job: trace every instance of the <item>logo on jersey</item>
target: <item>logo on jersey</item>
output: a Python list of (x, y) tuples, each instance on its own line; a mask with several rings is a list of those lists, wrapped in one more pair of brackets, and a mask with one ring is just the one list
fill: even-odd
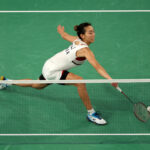
[(71, 49), (72, 50), (76, 48), (72, 45), (70, 46), (69, 47), (69, 48), (65, 50), (66, 54), (66, 55), (70, 53)]

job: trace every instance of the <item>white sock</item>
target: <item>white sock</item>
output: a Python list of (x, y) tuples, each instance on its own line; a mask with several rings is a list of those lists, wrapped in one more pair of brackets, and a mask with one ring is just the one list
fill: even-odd
[(96, 112), (95, 111), (92, 107), (92, 109), (88, 110), (88, 114), (90, 114), (90, 115)]

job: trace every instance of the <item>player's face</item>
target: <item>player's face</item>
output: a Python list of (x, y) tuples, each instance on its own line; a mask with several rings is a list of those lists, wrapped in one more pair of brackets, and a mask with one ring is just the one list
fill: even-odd
[(85, 28), (85, 32), (86, 30), (85, 34), (82, 35), (82, 37), (83, 41), (84, 41), (89, 44), (94, 42), (95, 38), (95, 32), (93, 27), (92, 26), (88, 26), (86, 27)]

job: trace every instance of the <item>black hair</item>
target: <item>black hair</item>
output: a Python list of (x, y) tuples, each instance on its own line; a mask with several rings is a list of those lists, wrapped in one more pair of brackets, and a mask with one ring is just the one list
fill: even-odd
[(86, 23), (82, 23), (79, 25), (74, 26), (74, 30), (76, 31), (79, 38), (82, 39), (80, 35), (81, 34), (85, 34), (85, 27), (93, 25), (91, 23), (85, 22)]

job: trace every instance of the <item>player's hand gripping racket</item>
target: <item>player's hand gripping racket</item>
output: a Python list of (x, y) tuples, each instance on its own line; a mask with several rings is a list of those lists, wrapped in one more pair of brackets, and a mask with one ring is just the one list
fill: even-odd
[(133, 104), (133, 110), (136, 117), (138, 119), (143, 122), (145, 122), (149, 120), (150, 118), (150, 112), (147, 111), (147, 108), (145, 104), (141, 102), (134, 103), (122, 90), (118, 85), (116, 88), (116, 89), (124, 95), (129, 101), (130, 102)]

